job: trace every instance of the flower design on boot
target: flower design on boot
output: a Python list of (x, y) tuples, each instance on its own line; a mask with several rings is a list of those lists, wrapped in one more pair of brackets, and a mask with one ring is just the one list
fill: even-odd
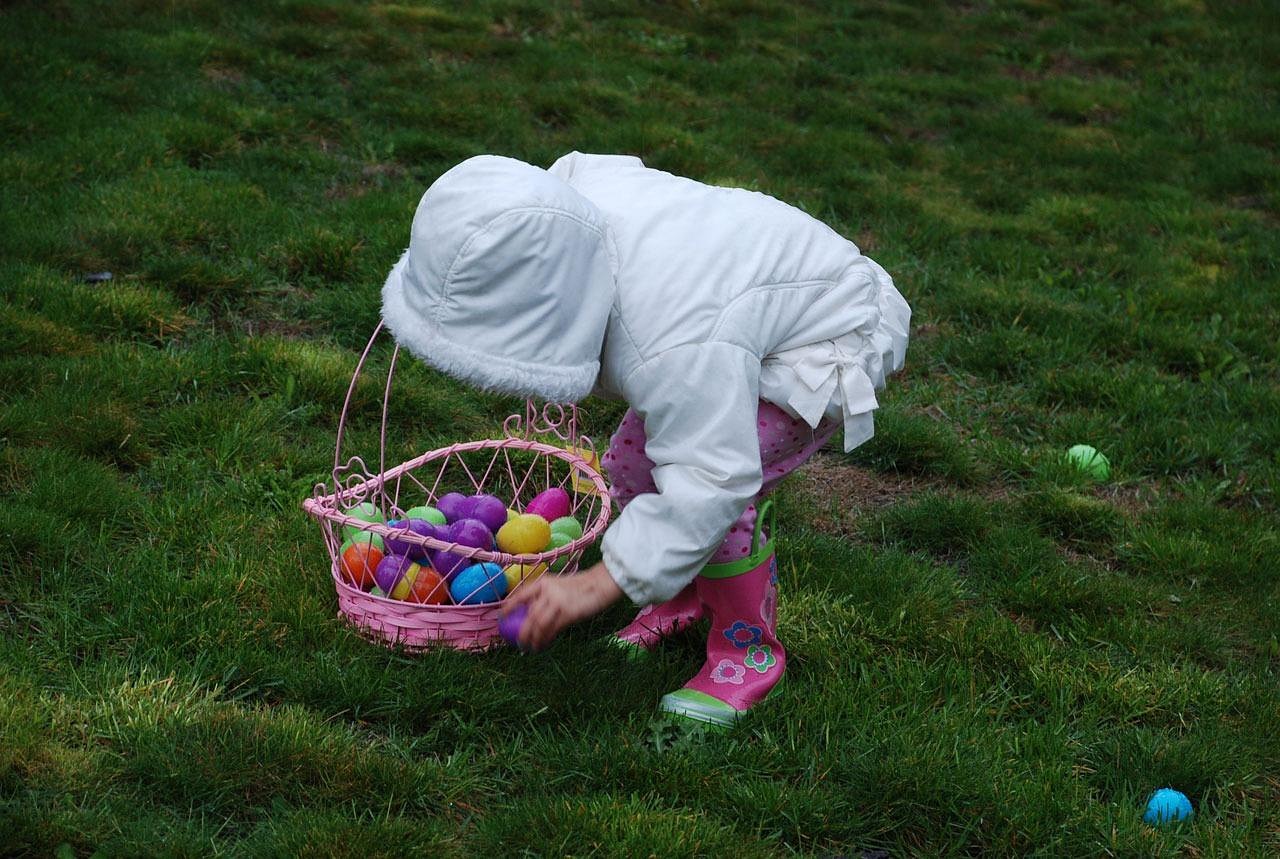
[(761, 604), (761, 618), (770, 629), (776, 629), (777, 589), (771, 584), (766, 589), (765, 596)]
[(777, 660), (773, 654), (769, 645), (749, 646), (744, 662), (746, 666), (753, 669), (759, 673), (763, 674), (776, 664)]
[(742, 685), (746, 674), (746, 669), (728, 658), (722, 658), (711, 674), (712, 681), (718, 684), (725, 684)]
[(742, 620), (737, 620), (722, 633), (734, 646), (740, 649), (753, 645), (757, 645), (761, 642), (763, 631), (761, 627), (751, 625)]

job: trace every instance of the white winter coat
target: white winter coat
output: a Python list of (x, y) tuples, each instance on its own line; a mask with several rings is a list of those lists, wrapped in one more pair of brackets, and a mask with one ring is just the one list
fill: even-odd
[(876, 388), (903, 363), (911, 311), (884, 270), (833, 230), (799, 210), (761, 193), (710, 186), (646, 167), (635, 157), (571, 153), (545, 170), (508, 158), (479, 155), (444, 173), (425, 193), (414, 217), (409, 248), (393, 268), (383, 289), (383, 317), (400, 344), (442, 371), (489, 390), (575, 402), (590, 393), (623, 398), (643, 419), (657, 493), (637, 496), (608, 528), (601, 543), (604, 562), (621, 588), (638, 605), (668, 600), (694, 578), (761, 487), (762, 473), (756, 423), (759, 398), (766, 399), (815, 426), (824, 414), (844, 421), (846, 450), (870, 438)]

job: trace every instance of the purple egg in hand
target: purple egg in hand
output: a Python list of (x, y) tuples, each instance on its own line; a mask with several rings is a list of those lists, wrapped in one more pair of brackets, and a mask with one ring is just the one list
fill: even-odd
[(527, 606), (522, 604), (515, 607), (504, 616), (499, 619), (498, 630), (503, 639), (514, 647), (520, 648), (519, 635), (527, 615)]
[(390, 594), (403, 575), (414, 565), (414, 561), (405, 555), (401, 554), (387, 554), (379, 563), (374, 572), (374, 577), (377, 585), (385, 594)]
[(472, 504), (467, 517), (481, 521), (491, 533), (496, 533), (506, 522), (508, 517), (506, 504), (494, 495), (480, 494), (471, 498)]
[(447, 521), (451, 523), (469, 517), (474, 500), (470, 497), (455, 492), (446, 494), (437, 501), (435, 506), (445, 517)]

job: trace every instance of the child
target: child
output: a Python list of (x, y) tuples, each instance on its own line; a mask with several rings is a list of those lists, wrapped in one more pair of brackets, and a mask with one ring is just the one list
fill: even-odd
[(506, 157), (476, 156), (447, 171), (425, 192), (414, 217), (409, 248), (394, 266), (383, 289), (383, 318), (399, 343), (446, 374), (491, 391), (572, 403), (590, 394), (626, 400), (630, 407), (602, 460), (621, 512), (603, 535), (602, 562), (571, 578), (542, 577), (515, 591), (506, 602), (528, 606), (521, 643), (541, 649), (564, 627), (600, 611), (624, 594), (644, 609), (614, 640), (641, 652), (702, 615), (711, 620), (706, 664), (685, 687), (662, 698), (662, 710), (717, 724), (729, 724), (768, 694), (785, 671), (786, 655), (775, 630), (776, 561), (756, 503), (842, 426), (846, 451), (871, 437), (876, 388), (903, 363), (911, 311), (883, 269), (821, 222), (762, 193), (710, 186), (646, 167), (637, 157), (573, 153), (544, 170)]

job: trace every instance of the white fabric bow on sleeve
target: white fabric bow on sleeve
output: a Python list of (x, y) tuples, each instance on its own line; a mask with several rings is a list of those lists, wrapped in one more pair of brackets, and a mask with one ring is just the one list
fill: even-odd
[(843, 412), (845, 450), (850, 450), (871, 438), (874, 432), (871, 413), (878, 407), (874, 383), (863, 363), (876, 365), (868, 369), (882, 376), (880, 355), (868, 355), (861, 361), (835, 341), (826, 341), (777, 355), (801, 383), (792, 387), (786, 404), (811, 426), (816, 426), (824, 415)]

